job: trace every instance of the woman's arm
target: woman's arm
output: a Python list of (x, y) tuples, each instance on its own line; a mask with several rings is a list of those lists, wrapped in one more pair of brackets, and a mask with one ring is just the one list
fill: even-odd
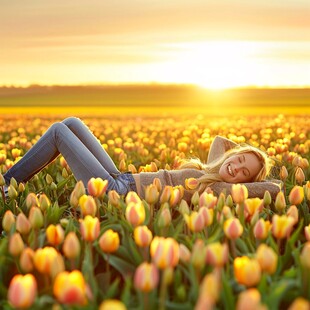
[(212, 144), (211, 144), (208, 156), (207, 163), (209, 163), (217, 159), (223, 154), (227, 151), (233, 148), (237, 145), (236, 143), (228, 139), (221, 136), (216, 136), (212, 142)]

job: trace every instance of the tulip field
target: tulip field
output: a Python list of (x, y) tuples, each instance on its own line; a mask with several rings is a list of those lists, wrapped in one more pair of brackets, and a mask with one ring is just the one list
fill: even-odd
[[(216, 135), (224, 136), (238, 143), (245, 142), (264, 150), (275, 161), (271, 177), (282, 181), (281, 191), (273, 198), (267, 190), (263, 197), (248, 198), (247, 188), (241, 184), (233, 185), (231, 194), (223, 192), (218, 196), (210, 190), (200, 193), (196, 190), (197, 182), (191, 177), (177, 187), (163, 187), (158, 178), (146, 187), (144, 200), (132, 191), (125, 198), (114, 191), (106, 192), (107, 180), (92, 178), (86, 186), (76, 181), (65, 159), (61, 155), (26, 183), (19, 183), (12, 179), (8, 191), (9, 198), (0, 196), (0, 309), (142, 309), (200, 310), (207, 309), (310, 309), (310, 135), (308, 114), (286, 114), (227, 116), (210, 117), (203, 109), (200, 114), (149, 113), (145, 115), (133, 114), (87, 114), (78, 116), (87, 124), (122, 172), (155, 172), (160, 169), (176, 169), (181, 159), (188, 157), (198, 157), (205, 162), (212, 142)], [(69, 115), (53, 113), (44, 114), (0, 115), (0, 188), (4, 185), (3, 174), (23, 156), (53, 122), (60, 121)], [(193, 193), (190, 202), (183, 199), (184, 189), (191, 189)]]

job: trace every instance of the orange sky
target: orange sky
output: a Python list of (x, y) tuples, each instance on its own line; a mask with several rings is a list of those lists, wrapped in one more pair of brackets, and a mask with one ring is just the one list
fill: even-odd
[(0, 19), (0, 84), (8, 85), (49, 84), (162, 82), (167, 83), (193, 83), (212, 88), (218, 88), (238, 86), (310, 86), (310, 0), (155, 0), (116, 0), (112, 1), (96, 0), (55, 0), (51, 1), (33, 0), (6, 0), (1, 2)]

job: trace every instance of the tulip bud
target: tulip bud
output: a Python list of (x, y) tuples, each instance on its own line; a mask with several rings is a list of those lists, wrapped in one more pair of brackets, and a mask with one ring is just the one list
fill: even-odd
[(32, 271), (34, 267), (33, 258), (34, 260), (34, 252), (31, 248), (27, 247), (22, 251), (19, 262), (20, 262), (20, 266), (23, 272), (27, 273), (32, 272)]
[(12, 227), (15, 223), (15, 218), (13, 212), (9, 210), (7, 210), (4, 215), (2, 221), (2, 228), (8, 233), (10, 232)]
[(42, 211), (46, 211), (51, 205), (51, 203), (49, 199), (45, 194), (41, 194), (39, 197), (39, 204)]
[(295, 205), (291, 205), (293, 206), (290, 206), (286, 213), (286, 215), (292, 217), (294, 220), (294, 226), (298, 221), (298, 216), (299, 218), (298, 211), (298, 210), (296, 206)]
[(137, 173), (137, 169), (136, 168), (133, 164), (129, 164), (128, 167), (128, 171), (132, 173), (132, 174), (136, 174)]
[(10, 186), (17, 190), (18, 189), (18, 185), (16, 179), (12, 177), (10, 180)]
[(171, 195), (169, 201), (170, 207), (175, 207), (181, 200), (184, 194), (184, 188), (181, 186), (175, 186), (177, 187), (173, 187), (172, 190)]
[(60, 224), (54, 225), (52, 224), (47, 227), (46, 232), (47, 239), (50, 244), (54, 246), (56, 246), (62, 243), (64, 239), (64, 231), (61, 226)]
[(14, 199), (18, 197), (18, 194), (15, 188), (11, 185), (8, 187), (8, 195), (10, 199)]
[[(4, 186), (6, 183), (4, 178), (2, 174), (0, 172), (0, 186)], [(1, 165), (1, 161), (0, 163)]]
[(193, 206), (195, 206), (199, 204), (200, 197), (198, 191), (197, 191), (192, 195), (191, 202)]
[(88, 215), (86, 215), (84, 219), (80, 219), (80, 230), (82, 237), (85, 241), (89, 241), (91, 242), (97, 239), (99, 235), (100, 231), (100, 224), (98, 218), (93, 218), (92, 216)]
[(103, 197), (107, 189), (108, 185), (108, 181), (100, 178), (91, 178), (89, 181), (87, 186), (89, 194), (94, 197)]
[[(205, 275), (200, 285), (199, 294), (199, 299), (208, 297), (207, 298), (212, 301), (213, 305), (219, 299), (221, 288), (219, 276), (217, 270), (213, 272)], [(204, 309), (213, 309), (211, 308), (201, 308)]]
[(94, 217), (96, 214), (97, 210), (97, 206), (95, 201), (93, 197), (89, 195), (82, 195), (79, 199), (79, 205), (83, 216), (90, 215)]
[(284, 194), (281, 190), (280, 193), (279, 191), (276, 197), (275, 203), (275, 207), (278, 212), (282, 213), (286, 206), (286, 203)]
[(233, 200), (231, 195), (229, 194), (226, 198), (225, 205), (231, 208), (233, 207)]
[(261, 278), (261, 268), (259, 262), (255, 259), (250, 259), (250, 258), (246, 256), (241, 256), (243, 257), (239, 257), (235, 258), (234, 263), (234, 273), (236, 281), (240, 284), (250, 287), (255, 285), (258, 284)]
[(228, 238), (233, 240), (238, 238), (242, 235), (243, 231), (243, 227), (240, 222), (238, 218), (228, 218), (224, 223), (223, 229), (225, 234)]
[(36, 193), (29, 193), (26, 198), (26, 203), (27, 209), (29, 209), (33, 206), (35, 206), (39, 207), (40, 205), (39, 201), (36, 195), (34, 194)]
[(14, 308), (19, 309), (23, 309), (30, 308), (33, 304), (37, 295), (37, 283), (35, 277), (31, 274), (22, 275), (17, 273), (12, 279), (9, 286), (8, 293), (8, 301)]
[(310, 242), (310, 223), (309, 225), (304, 227), (304, 230), (305, 236), (308, 242), (309, 240)]
[(76, 192), (77, 199), (79, 199), (82, 195), (86, 194), (85, 189), (85, 187), (82, 181), (78, 181), (75, 186), (74, 189)]
[(39, 272), (43, 274), (51, 275), (53, 262), (57, 259), (58, 253), (56, 249), (52, 247), (46, 246), (47, 247), (37, 249), (34, 254), (34, 258), (33, 259), (34, 265)]
[(65, 256), (69, 259), (73, 259), (77, 258), (80, 254), (81, 248), (79, 240), (75, 232), (69, 232), (67, 236), (65, 237), (62, 249), (64, 253)]
[(145, 226), (137, 226), (134, 230), (134, 239), (136, 244), (140, 247), (145, 247), (149, 246), (153, 238), (152, 231), (148, 229), (148, 227), (144, 225)]
[(78, 270), (73, 270), (75, 271), (69, 272), (65, 271), (61, 272), (56, 276), (53, 287), (53, 291), (56, 298), (61, 304), (70, 305), (83, 306), (87, 304), (87, 297), (86, 292), (87, 288), (85, 280), (82, 273)]
[(205, 227), (212, 225), (214, 216), (214, 210), (206, 207), (201, 207), (198, 211), (199, 214), (203, 216), (204, 219), (204, 223)]
[(112, 253), (118, 250), (120, 243), (120, 241), (118, 233), (113, 231), (112, 229), (109, 229), (103, 233), (99, 240), (99, 245), (102, 251), (106, 253)]
[(45, 178), (46, 181), (49, 186), (53, 181), (53, 179), (51, 175), (49, 174), (47, 174)]
[(295, 179), (298, 184), (302, 184), (305, 180), (305, 175), (302, 169), (303, 168), (297, 167), (295, 173)]
[(178, 211), (182, 214), (184, 215), (185, 214), (190, 214), (190, 210), (187, 202), (183, 199), (182, 199), (179, 205)]
[(228, 247), (226, 243), (224, 244), (219, 243), (221, 242), (217, 242), (207, 245), (206, 250), (206, 262), (211, 265), (215, 267), (222, 267), (228, 262), (229, 254)]
[(180, 261), (184, 263), (188, 263), (190, 261), (191, 257), (191, 253), (189, 249), (183, 244), (180, 244), (179, 247), (179, 257)]
[(159, 178), (154, 178), (153, 183), (153, 185), (155, 185), (159, 193), (162, 191), (162, 186), (161, 182)]
[(300, 261), (303, 267), (309, 270), (310, 268), (310, 242), (306, 242), (304, 245), (300, 255)]
[(285, 181), (286, 180), (288, 176), (288, 172), (285, 166), (282, 166), (280, 170), (280, 178), (284, 183)]
[(261, 244), (260, 244), (256, 251), (256, 257), (261, 267), (261, 270), (271, 275), (274, 274), (277, 268), (278, 257), (274, 250), (270, 247), (263, 243)]
[(266, 221), (262, 218), (260, 218), (256, 223), (253, 230), (254, 235), (256, 239), (262, 240), (266, 239), (271, 228), (271, 223), (268, 221)]
[(126, 197), (126, 203), (127, 205), (131, 203), (141, 203), (141, 200), (137, 193), (133, 191), (132, 191), (128, 192), (128, 193)]
[(18, 233), (14, 233), (14, 234), (10, 236), (9, 243), (9, 253), (13, 256), (19, 256), (22, 252), (24, 248), (24, 243), (22, 239), (20, 234)]
[(70, 195), (70, 201), (69, 199), (70, 205), (71, 207), (76, 208), (78, 207), (79, 202), (79, 198), (77, 194), (77, 192), (74, 188)]
[(170, 198), (172, 194), (172, 186), (167, 186), (167, 184), (164, 188), (160, 197), (160, 204), (162, 204), (169, 201)]
[(28, 219), (25, 215), (24, 213), (19, 213), (16, 219), (16, 230), (22, 234), (22, 235), (26, 235), (30, 232), (31, 228), (31, 225)]
[(232, 187), (231, 191), (232, 193), (232, 197), (234, 201), (234, 202), (239, 204), (243, 202), (244, 200), (248, 198), (248, 190), (246, 186), (245, 185), (237, 184), (233, 184)]
[(147, 186), (145, 190), (145, 200), (146, 200), (148, 204), (155, 204), (158, 200), (159, 196), (159, 192), (156, 186), (157, 185), (151, 184)]
[(307, 200), (310, 201), (310, 181), (307, 181), (305, 185), (304, 184), (304, 189), (305, 195)]
[(160, 214), (159, 212), (158, 223), (158, 227), (166, 227), (170, 225), (172, 219), (170, 210), (169, 205), (168, 203), (165, 203), (161, 209)]
[(196, 240), (192, 249), (191, 262), (193, 266), (197, 269), (201, 270), (204, 267), (206, 259), (206, 248), (202, 239), (196, 239)]
[(50, 189), (53, 191), (56, 191), (57, 190), (57, 186), (56, 183), (52, 182), (50, 185)]
[(265, 206), (269, 206), (271, 204), (272, 200), (270, 193), (267, 189), (264, 194), (263, 201), (263, 202)]
[(114, 190), (112, 190), (108, 192), (108, 197), (110, 204), (114, 207), (119, 207), (120, 205), (120, 197), (118, 193)]
[(18, 187), (18, 191), (19, 193), (23, 193), (25, 190), (25, 185), (23, 183), (19, 183)]
[(303, 187), (295, 185), (291, 190), (289, 196), (289, 202), (294, 205), (296, 205), (301, 204), (304, 198), (304, 192)]
[(149, 292), (156, 288), (159, 282), (159, 272), (157, 268), (154, 263), (143, 262), (143, 263), (139, 265), (135, 272), (134, 279), (134, 284), (135, 288), (143, 292)]
[(32, 206), (34, 207), (31, 207), (29, 215), (29, 221), (32, 227), (32, 228), (37, 229), (41, 228), (43, 226), (44, 222), (44, 220), (42, 212), (38, 207)]

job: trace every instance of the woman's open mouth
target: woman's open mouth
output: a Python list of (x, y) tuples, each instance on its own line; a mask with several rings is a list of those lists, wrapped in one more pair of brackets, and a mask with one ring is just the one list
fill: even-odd
[(228, 164), (227, 168), (228, 174), (232, 176), (233, 178), (234, 176), (233, 171), (231, 167), (231, 164)]

